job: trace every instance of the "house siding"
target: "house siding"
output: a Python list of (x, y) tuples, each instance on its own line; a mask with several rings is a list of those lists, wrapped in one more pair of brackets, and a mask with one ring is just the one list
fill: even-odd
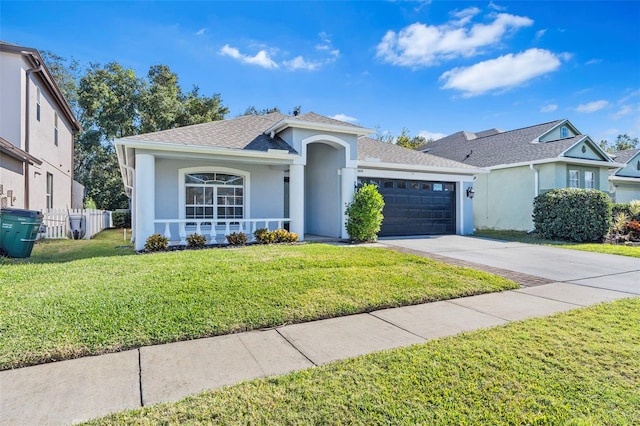
[(614, 200), (617, 203), (627, 203), (634, 200), (640, 200), (640, 184), (635, 184), (631, 183), (627, 184), (617, 183), (612, 185), (611, 191), (615, 193)]

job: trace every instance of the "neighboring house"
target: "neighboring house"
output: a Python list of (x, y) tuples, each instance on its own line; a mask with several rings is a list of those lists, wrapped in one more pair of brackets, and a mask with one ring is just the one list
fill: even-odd
[(614, 153), (610, 155), (617, 163), (623, 164), (623, 167), (613, 170), (609, 176), (610, 190), (613, 194), (615, 202), (622, 203), (626, 203), (633, 200), (640, 200), (640, 149), (631, 149)]
[(487, 172), (475, 167), (366, 138), (373, 130), (312, 113), (296, 116), (273, 113), (262, 116), (246, 116), (118, 139), (114, 141), (126, 190), (132, 201), (133, 237), (136, 249), (142, 249), (147, 237), (155, 233), (165, 234), (173, 244), (184, 243), (187, 235), (196, 232), (207, 235), (212, 242), (223, 242), (226, 234), (240, 230), (248, 234), (261, 227), (273, 228), (287, 226), (304, 240), (305, 234), (347, 239), (345, 227), (345, 206), (351, 201), (358, 182), (376, 182), (386, 202), (381, 235), (445, 234), (468, 234), (472, 232), (472, 200), (466, 195), (476, 175)]
[(62, 209), (76, 207), (72, 201), (74, 135), (81, 127), (45, 65), (39, 53), (36, 49), (0, 42), (0, 206), (43, 211), (50, 208)]
[(462, 131), (430, 143), (419, 149), (424, 152), (486, 169), (491, 173), (479, 176), (475, 183), (474, 224), (479, 229), (520, 230), (533, 230), (532, 214), (534, 197), (552, 189), (572, 187), (609, 191), (609, 170), (619, 168), (622, 164), (616, 163), (587, 135), (583, 135), (567, 120), (559, 120), (510, 131), (492, 129), (477, 133)]

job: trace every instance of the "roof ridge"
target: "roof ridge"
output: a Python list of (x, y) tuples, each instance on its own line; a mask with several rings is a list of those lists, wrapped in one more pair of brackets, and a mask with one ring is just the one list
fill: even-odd
[[(567, 119), (557, 119), (559, 120), (548, 121), (550, 122), (541, 123), (529, 126), (519, 128), (510, 130), (502, 131), (499, 133), (489, 135), (480, 137), (475, 137), (477, 138), (472, 140), (474, 140), (488, 138), (493, 137), (497, 135), (504, 135), (504, 134), (523, 130), (530, 129), (536, 127), (543, 126), (556, 123), (559, 123), (563, 121), (567, 121)], [(476, 132), (478, 133), (473, 133), (475, 134), (480, 133), (482, 132)]]

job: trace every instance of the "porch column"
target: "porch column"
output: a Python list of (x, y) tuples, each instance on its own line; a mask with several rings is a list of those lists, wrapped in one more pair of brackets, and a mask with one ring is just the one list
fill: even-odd
[(346, 223), (347, 217), (345, 213), (347, 204), (353, 200), (354, 192), (355, 192), (356, 178), (357, 173), (355, 168), (342, 168), (341, 173), (341, 238), (346, 239), (349, 237), (346, 229)]
[(135, 154), (135, 177), (134, 181), (135, 193), (134, 201), (135, 205), (135, 250), (143, 250), (147, 238), (155, 232), (155, 157), (150, 154)]
[(305, 185), (304, 180), (304, 174), (305, 166), (300, 164), (291, 164), (289, 170), (289, 212), (291, 221), (290, 224), (290, 231), (298, 234), (300, 241), (304, 240), (304, 206), (305, 198), (304, 189)]

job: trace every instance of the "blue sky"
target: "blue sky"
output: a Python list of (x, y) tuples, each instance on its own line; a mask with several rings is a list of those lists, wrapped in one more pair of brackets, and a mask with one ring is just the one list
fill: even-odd
[(305, 2), (301, 1), (219, 2), (145, 2), (85, 1), (14, 2), (0, 1), (0, 40), (50, 51), (83, 63), (116, 61), (144, 76), (150, 65), (165, 64), (178, 74), (183, 89), (197, 84), (204, 94), (220, 93), (234, 118), (252, 104), (260, 109), (277, 105), (284, 113), (301, 104), (303, 112), (311, 111), (398, 134), (404, 126), (414, 135), (441, 136), (461, 130), (478, 131), (495, 127), (507, 130), (566, 117), (595, 140), (614, 139), (619, 132), (640, 137), (640, 1), (496, 1), (486, 2), (447, 1)]

